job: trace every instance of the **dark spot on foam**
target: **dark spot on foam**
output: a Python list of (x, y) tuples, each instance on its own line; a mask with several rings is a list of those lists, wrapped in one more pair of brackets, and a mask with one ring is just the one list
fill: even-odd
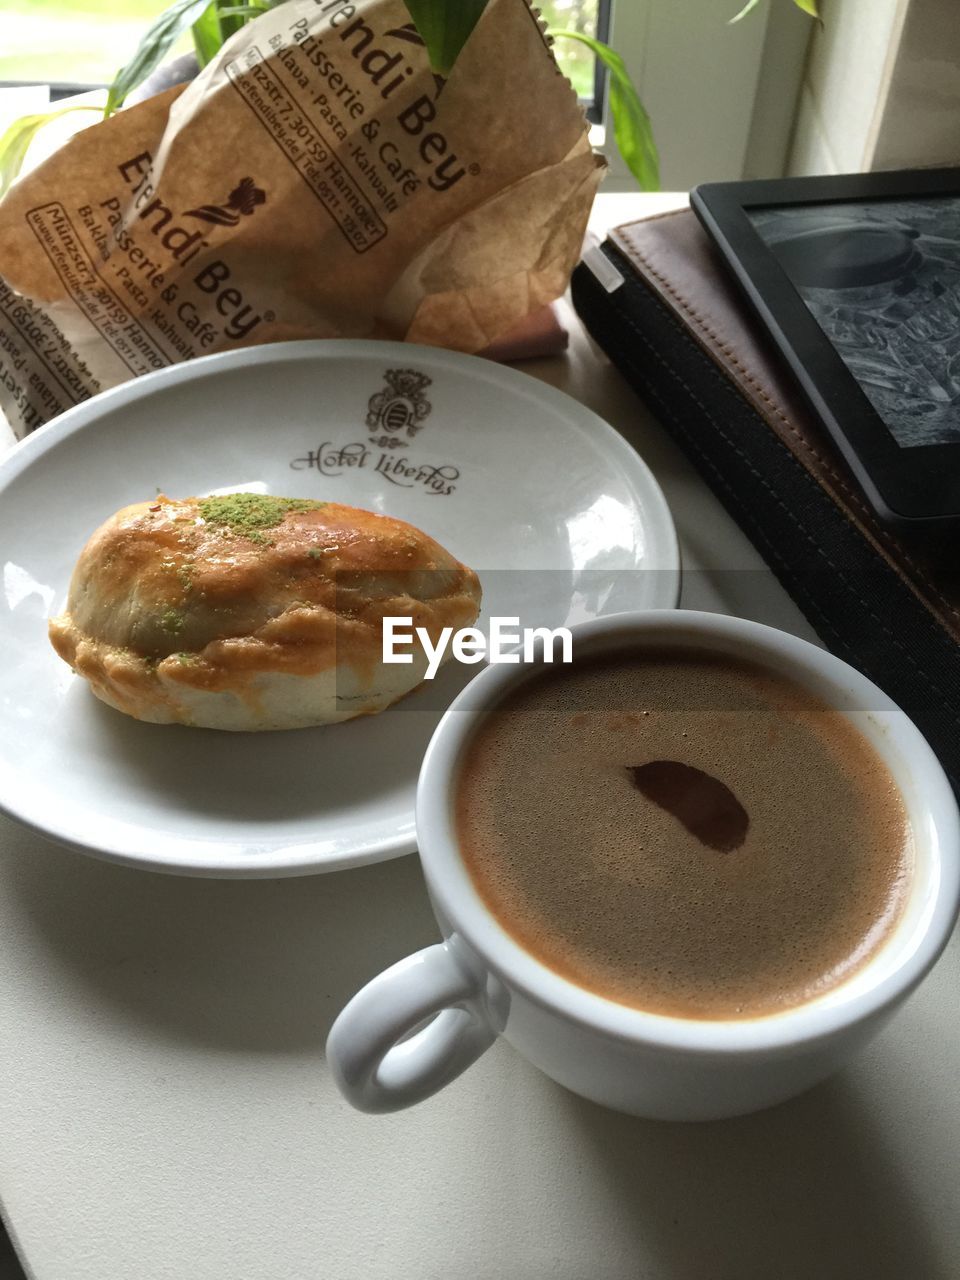
[(635, 787), (647, 798), (668, 812), (679, 821), (702, 843), (720, 852), (730, 852), (743, 844), (749, 824), (748, 814), (729, 788), (717, 778), (682, 762), (666, 760), (657, 760), (638, 766), (628, 766), (627, 771)]

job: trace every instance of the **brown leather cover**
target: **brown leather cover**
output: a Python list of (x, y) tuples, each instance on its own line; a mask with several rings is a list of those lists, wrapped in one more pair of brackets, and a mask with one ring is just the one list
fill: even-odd
[(608, 238), (631, 263), (642, 278), (751, 403), (769, 427), (919, 599), (954, 639), (960, 641), (960, 596), (953, 548), (933, 554), (908, 545), (878, 522), (843, 459), (806, 404), (790, 373), (768, 342), (757, 321), (732, 282), (728, 271), (692, 211), (680, 210), (616, 227)]

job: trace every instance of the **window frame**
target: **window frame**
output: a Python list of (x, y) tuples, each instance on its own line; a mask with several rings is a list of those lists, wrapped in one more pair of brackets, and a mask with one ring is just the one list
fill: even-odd
[[(605, 112), (608, 75), (607, 70), (599, 59), (595, 59), (594, 74), (594, 87), (592, 99), (582, 99), (587, 120), (592, 124), (602, 124)], [(596, 39), (604, 43), (609, 44), (613, 0), (598, 0)]]

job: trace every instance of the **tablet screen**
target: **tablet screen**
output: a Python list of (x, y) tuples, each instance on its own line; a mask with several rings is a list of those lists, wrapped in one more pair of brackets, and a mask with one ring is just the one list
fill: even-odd
[(949, 195), (920, 198), (838, 202), (787, 207), (753, 207), (745, 211), (778, 262), (901, 448), (960, 442), (960, 198)]

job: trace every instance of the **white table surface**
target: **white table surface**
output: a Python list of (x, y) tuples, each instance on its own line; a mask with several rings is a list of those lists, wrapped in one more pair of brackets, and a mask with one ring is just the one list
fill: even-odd
[[(334, 1091), (322, 1054), (328, 1026), (347, 998), (378, 970), (437, 938), (416, 858), (301, 880), (226, 882), (180, 879), (116, 867), (61, 850), (0, 818), (0, 1194), (5, 1219), (29, 1275), (37, 1280), (564, 1280), (823, 1280), (934, 1280), (960, 1276), (960, 1016), (960, 951), (956, 939), (926, 984), (872, 1047), (844, 1073), (794, 1102), (746, 1119), (690, 1126), (643, 1122), (583, 1102), (540, 1075), (502, 1042), (442, 1095), (406, 1113), (374, 1118), (353, 1112)], [(664, 487), (678, 526), (686, 568), (682, 604), (750, 616), (811, 637), (808, 627), (736, 526), (573, 319), (570, 354), (527, 368), (596, 409), (636, 445)], [(598, 205), (597, 226), (668, 202), (670, 198), (606, 197)]]

